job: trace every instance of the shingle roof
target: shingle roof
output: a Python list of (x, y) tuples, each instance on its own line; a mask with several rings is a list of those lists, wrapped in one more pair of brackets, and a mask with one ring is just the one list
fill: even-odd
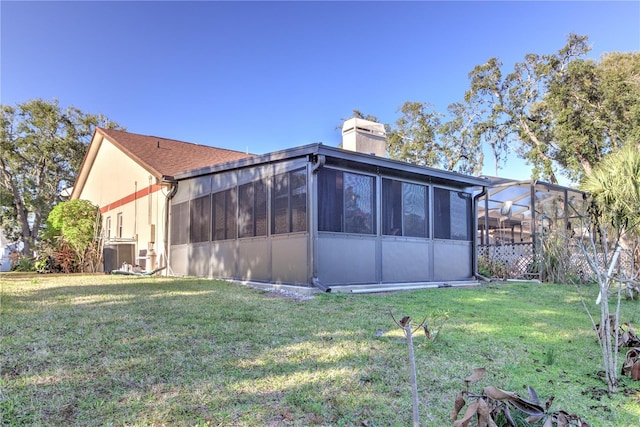
[(253, 155), (238, 151), (218, 148), (180, 141), (153, 136), (141, 135), (118, 130), (97, 128), (96, 132), (101, 133), (135, 161), (158, 177), (165, 176), (173, 176), (178, 173), (253, 156)]

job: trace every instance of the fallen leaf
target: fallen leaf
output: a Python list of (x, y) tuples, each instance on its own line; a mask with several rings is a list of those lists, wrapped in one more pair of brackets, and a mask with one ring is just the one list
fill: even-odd
[(517, 394), (499, 389), (493, 386), (484, 387), (484, 394), (495, 400), (502, 401), (507, 401), (521, 411), (531, 416), (538, 417), (539, 420), (544, 414), (544, 409), (538, 404), (526, 400), (519, 397)]
[(502, 411), (510, 427), (515, 427), (516, 425), (514, 419), (513, 419), (509, 409), (508, 405), (502, 405)]
[(463, 394), (461, 391), (456, 397), (454, 403), (454, 408), (451, 413), (451, 420), (454, 421), (456, 420), (461, 409), (466, 405), (466, 400), (465, 402)]
[(530, 401), (536, 404), (540, 405), (540, 401), (538, 396), (535, 390), (530, 386), (527, 386), (530, 399)]
[(463, 416), (463, 418), (454, 422), (454, 427), (466, 427), (471, 419), (472, 418), (477, 414), (478, 403), (477, 399), (476, 401), (469, 405)]
[(482, 368), (478, 368), (474, 369), (473, 370), (471, 375), (464, 380), (467, 382), (474, 382), (480, 379), (485, 375), (486, 371), (486, 370), (483, 366)]

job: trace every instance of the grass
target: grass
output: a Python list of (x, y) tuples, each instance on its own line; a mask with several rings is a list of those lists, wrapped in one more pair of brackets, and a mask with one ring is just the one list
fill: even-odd
[[(622, 392), (610, 397), (599, 374), (601, 357), (591, 325), (574, 287), (548, 284), (511, 283), (463, 289), (443, 289), (368, 295), (322, 294), (308, 300), (298, 300), (229, 283), (206, 280), (90, 275), (71, 276), (2, 274), (0, 345), (1, 358), (0, 407), (1, 425), (258, 426), (302, 425), (367, 426), (402, 426), (411, 424), (411, 394), (406, 344), (400, 329), (391, 321), (390, 310), (398, 318), (409, 314), (417, 323), (426, 315), (430, 321), (447, 313), (448, 319), (433, 343), (420, 334), (415, 337), (422, 426), (452, 425), (449, 416), (455, 398), (473, 368), (485, 367), (489, 374), (471, 389), (492, 385), (526, 396), (526, 385), (534, 387), (543, 401), (555, 395), (552, 408), (578, 414), (594, 426), (634, 426), (640, 422), (640, 384), (623, 377)], [(638, 301), (623, 301), (623, 320), (637, 321)], [(589, 304), (594, 307), (595, 289), (588, 289)]]

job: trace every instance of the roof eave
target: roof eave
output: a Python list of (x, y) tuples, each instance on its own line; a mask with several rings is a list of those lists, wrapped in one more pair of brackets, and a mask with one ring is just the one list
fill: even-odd
[(474, 177), (454, 172), (441, 170), (368, 154), (360, 153), (335, 147), (331, 147), (318, 143), (306, 145), (229, 162), (209, 166), (179, 173), (172, 177), (178, 180), (182, 180), (213, 173), (236, 169), (312, 155), (323, 155), (343, 160), (357, 162), (389, 169), (395, 169), (410, 173), (421, 175), (426, 175), (444, 180), (459, 182), (469, 186), (483, 187), (489, 185), (489, 181), (485, 178)]
[(100, 128), (97, 127), (94, 132), (90, 142), (87, 148), (77, 176), (73, 186), (72, 192), (69, 198), (72, 200), (77, 199), (83, 190), (90, 171), (92, 167), (103, 139), (104, 135), (100, 133), (100, 139), (96, 139)]

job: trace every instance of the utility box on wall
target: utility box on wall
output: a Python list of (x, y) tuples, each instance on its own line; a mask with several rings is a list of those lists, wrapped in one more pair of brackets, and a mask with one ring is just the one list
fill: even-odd
[(132, 243), (128, 243), (124, 244), (113, 244), (105, 245), (103, 251), (104, 269), (105, 273), (110, 273), (111, 271), (120, 269), (123, 263), (131, 264), (135, 264), (135, 245)]

